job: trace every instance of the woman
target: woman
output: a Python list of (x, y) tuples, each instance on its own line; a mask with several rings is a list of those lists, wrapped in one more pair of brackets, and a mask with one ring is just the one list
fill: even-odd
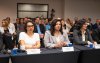
[(73, 31), (74, 43), (76, 44), (83, 45), (87, 45), (91, 43), (97, 44), (95, 43), (97, 42), (93, 42), (91, 35), (88, 29), (87, 28), (87, 24), (86, 20), (80, 20), (78, 23), (76, 28), (78, 28)]
[(40, 48), (40, 38), (38, 33), (34, 33), (35, 28), (35, 24), (31, 21), (27, 21), (25, 24), (25, 32), (21, 32), (19, 36), (19, 39), (20, 47), (23, 47), (24, 50), (24, 48), (27, 49), (31, 49)]
[(69, 32), (68, 28), (67, 28), (64, 20), (62, 19), (61, 18), (62, 29), (64, 33), (68, 33)]
[(56, 19), (54, 20), (53, 20), (51, 24), (51, 28), (50, 31), (46, 31), (45, 34), (44, 39), (45, 47), (52, 48), (59, 48), (65, 46), (69, 43), (69, 39), (67, 38), (65, 33), (63, 33), (62, 29), (61, 20)]
[(13, 44), (12, 39), (13, 35), (10, 33), (13, 33), (9, 30), (11, 30), (9, 27), (8, 21), (5, 19), (3, 19), (2, 22), (2, 28), (1, 26), (0, 31), (3, 37), (3, 42), (5, 45), (5, 49), (12, 49), (13, 48)]
[(66, 27), (68, 30), (69, 33), (71, 28), (72, 28), (73, 24), (73, 22), (68, 18), (67, 18), (66, 23)]

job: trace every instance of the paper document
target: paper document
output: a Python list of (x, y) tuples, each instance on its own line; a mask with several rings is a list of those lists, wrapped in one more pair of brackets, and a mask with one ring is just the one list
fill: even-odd
[(100, 49), (100, 44), (98, 44), (93, 47), (96, 49)]

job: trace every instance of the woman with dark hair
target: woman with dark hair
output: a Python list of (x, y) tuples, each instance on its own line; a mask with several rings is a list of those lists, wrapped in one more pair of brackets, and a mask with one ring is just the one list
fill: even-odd
[(46, 31), (45, 34), (44, 39), (45, 47), (52, 48), (59, 48), (64, 46), (68, 46), (67, 45), (69, 42), (69, 40), (63, 32), (62, 29), (61, 21), (62, 20), (57, 19), (53, 20), (51, 24), (51, 28), (50, 31)]
[(29, 49), (40, 48), (40, 38), (38, 33), (34, 33), (35, 29), (35, 24), (31, 21), (27, 21), (25, 24), (25, 32), (21, 32), (19, 36), (19, 41), (21, 50), (22, 49)]
[(87, 28), (87, 23), (85, 19), (81, 19), (83, 20), (79, 20), (78, 25), (77, 23), (76, 30), (75, 28), (73, 32), (74, 42), (76, 44), (83, 45), (87, 45), (91, 43), (97, 44), (95, 43), (97, 42), (93, 42), (91, 35), (88, 29)]

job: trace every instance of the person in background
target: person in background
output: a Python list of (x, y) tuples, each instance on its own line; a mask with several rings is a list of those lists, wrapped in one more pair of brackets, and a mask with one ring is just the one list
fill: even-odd
[(20, 19), (18, 18), (17, 17), (15, 24), (14, 22), (16, 32), (17, 32), (19, 24)]
[(39, 23), (40, 22), (39, 24), (41, 24), (45, 26), (45, 20), (44, 19), (40, 19)]
[(62, 28), (63, 32), (68, 33), (69, 31), (66, 25), (64, 20), (62, 18), (61, 20)]
[[(68, 19), (67, 17), (66, 23), (66, 27), (68, 30), (67, 34), (68, 32), (68, 36), (71, 42), (73, 43), (73, 30), (75, 29), (76, 23), (74, 25), (71, 19), (70, 21), (69, 17)], [(76, 22), (78, 22), (78, 18), (76, 16), (75, 21)]]
[(12, 36), (12, 31), (10, 31), (9, 24), (9, 22), (5, 19), (3, 19), (2, 22), (2, 28), (1, 26), (0, 31), (3, 37), (3, 42), (5, 46), (5, 48), (6, 50), (13, 49), (13, 45), (12, 38), (13, 34)]
[(68, 29), (68, 33), (69, 33), (71, 28), (72, 28), (73, 24), (73, 22), (68, 18), (67, 17), (66, 24), (66, 28)]
[(24, 28), (25, 24), (24, 23), (24, 18), (20, 18), (19, 21), (19, 23), (17, 27), (15, 39), (16, 41), (15, 45), (16, 43), (16, 47), (18, 47), (18, 43), (19, 45), (18, 40), (20, 32), (24, 32), (25, 31)]
[(47, 18), (45, 21), (45, 26), (46, 30), (50, 30), (50, 26), (49, 21)]
[(51, 24), (51, 29), (45, 32), (44, 40), (45, 46), (45, 47), (52, 48), (60, 48), (64, 46), (68, 46), (66, 45), (70, 42), (68, 38), (67, 38), (65, 33), (63, 33), (62, 29), (61, 20), (57, 19), (54, 19)]
[(12, 22), (11, 24), (11, 18), (10, 17), (6, 17), (6, 19), (8, 22), (8, 27), (10, 34), (11, 32), (12, 38), (13, 42), (12, 40), (14, 46), (16, 47), (15, 43), (16, 35), (16, 31), (15, 26)]
[(27, 22), (29, 18), (28, 17), (24, 17), (26, 18), (23, 18), (25, 24)]
[(51, 18), (48, 18), (49, 23), (51, 26), (52, 20)]
[(100, 43), (100, 20), (99, 23), (97, 26), (98, 27), (94, 29), (93, 32), (92, 36), (95, 42), (96, 41), (99, 45)]
[(7, 17), (6, 19), (8, 22), (8, 26), (12, 35), (16, 35), (15, 31), (15, 27), (13, 23), (11, 23), (11, 21), (10, 17)]
[(74, 20), (75, 21), (71, 29), (70, 28), (70, 33), (71, 31), (73, 35), (73, 30), (76, 29), (77, 23), (79, 22), (79, 18), (77, 17), (75, 17)]
[(91, 43), (96, 44), (97, 44), (97, 43), (93, 41), (91, 35), (89, 31), (91, 31), (87, 29), (87, 25), (88, 27), (86, 20), (81, 19), (78, 23), (77, 25), (77, 29), (74, 29), (73, 33), (74, 43), (73, 41), (74, 44), (83, 45), (87, 45)]
[(15, 47), (17, 47), (18, 41), (18, 37), (19, 33), (18, 35), (19, 29), (19, 23), (20, 19), (18, 18), (16, 18), (16, 22), (14, 23), (16, 35), (14, 35), (14, 39), (13, 40), (15, 43)]
[(100, 19), (96, 19), (96, 23), (93, 25), (93, 29), (97, 29), (100, 25)]
[(67, 40), (68, 38), (68, 32), (69, 34), (68, 28), (67, 28), (64, 20), (62, 19), (61, 18), (61, 23), (63, 32), (66, 36)]
[(22, 32), (26, 31), (24, 29), (25, 24), (24, 21), (24, 19), (22, 18), (20, 18), (18, 29), (19, 33)]
[(39, 24), (40, 20), (40, 18), (38, 16), (35, 20), (36, 28), (35, 32), (39, 33), (40, 37), (41, 45), (41, 47), (44, 47), (44, 41), (43, 40), (45, 32), (45, 26), (43, 24)]
[(25, 24), (25, 32), (21, 32), (19, 36), (19, 41), (21, 50), (22, 49), (35, 49), (40, 48), (40, 39), (39, 34), (34, 32), (35, 26), (35, 24), (31, 21), (27, 21)]
[(90, 31), (92, 35), (93, 27), (93, 26), (91, 18), (87, 18), (85, 19), (87, 22), (87, 29), (90, 30)]
[[(40, 20), (40, 18), (38, 16), (35, 20), (36, 28), (36, 33), (37, 31), (40, 35), (45, 33), (45, 28), (43, 24), (39, 24)], [(41, 38), (42, 38), (42, 37), (41, 36)]]

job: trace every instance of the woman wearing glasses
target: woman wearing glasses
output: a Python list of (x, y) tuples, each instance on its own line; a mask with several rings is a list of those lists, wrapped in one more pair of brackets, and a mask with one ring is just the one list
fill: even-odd
[(40, 48), (40, 38), (38, 33), (34, 33), (35, 28), (35, 24), (31, 21), (27, 21), (29, 22), (26, 22), (25, 27), (25, 32), (21, 32), (19, 36), (19, 38), (20, 48), (31, 49)]

